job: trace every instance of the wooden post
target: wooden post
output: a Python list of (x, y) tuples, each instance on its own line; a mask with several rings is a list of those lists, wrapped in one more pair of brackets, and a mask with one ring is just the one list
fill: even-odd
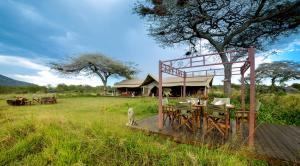
[(163, 99), (162, 92), (163, 94), (162, 89), (162, 61), (159, 61), (159, 95), (158, 93), (159, 99), (159, 107), (158, 122), (158, 126), (159, 130), (162, 130), (163, 126), (163, 115), (162, 108), (163, 110), (162, 105), (162, 97)]
[(185, 99), (186, 95), (186, 72), (184, 72), (183, 85), (183, 96)]
[(204, 95), (206, 99), (207, 96), (207, 87), (205, 85), (204, 90)]
[(255, 51), (253, 47), (249, 47), (251, 48), (248, 48), (248, 52), (250, 67), (250, 104), (249, 121), (249, 138), (248, 142), (249, 146), (253, 146), (254, 145), (254, 141), (255, 123), (255, 119), (256, 121), (255, 114)]
[(180, 86), (181, 98), (183, 97), (183, 86)]
[(242, 111), (245, 111), (245, 82), (244, 73), (242, 70), (241, 77), (241, 99)]

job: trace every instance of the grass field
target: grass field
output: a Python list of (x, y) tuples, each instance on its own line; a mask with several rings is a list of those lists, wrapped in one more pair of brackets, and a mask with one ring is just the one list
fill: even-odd
[(197, 146), (178, 144), (157, 136), (148, 136), (144, 133), (128, 129), (125, 125), (127, 121), (127, 111), (128, 107), (133, 107), (138, 119), (156, 114), (157, 110), (157, 100), (149, 98), (137, 98), (87, 97), (59, 98), (59, 104), (51, 105), (37, 105), (18, 107), (7, 106), (4, 99), (8, 97), (3, 95), (0, 99), (0, 165), (110, 165), (250, 165), (266, 165), (266, 162), (245, 157), (245, 153), (242, 149), (234, 152), (227, 149), (226, 146), (216, 149), (210, 149), (204, 146)]

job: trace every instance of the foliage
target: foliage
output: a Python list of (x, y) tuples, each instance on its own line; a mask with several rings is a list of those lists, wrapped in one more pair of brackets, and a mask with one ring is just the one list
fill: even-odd
[[(149, 29), (150, 35), (154, 37), (162, 46), (172, 46), (175, 44), (190, 44), (192, 47), (192, 51), (197, 52), (197, 47), (202, 38), (207, 40), (210, 46), (219, 53), (222, 62), (235, 61), (239, 59), (243, 55), (233, 57), (229, 60), (227, 56), (221, 52), (229, 49), (246, 48), (250, 46), (254, 46), (259, 49), (264, 48), (269, 42), (274, 40), (281, 36), (290, 34), (297, 31), (300, 23), (299, 11), (300, 1), (292, 0), (277, 1), (255, 0), (232, 1), (216, 0), (205, 1), (201, 0), (147, 0), (142, 2), (138, 2), (134, 7), (135, 12), (150, 23)], [(230, 93), (231, 77), (232, 64), (224, 64), (224, 71), (226, 82), (224, 82), (224, 91), (227, 97)]]
[[(0, 94), (14, 94), (41, 93), (41, 94), (46, 93), (56, 93), (61, 94), (66, 96), (67, 95), (72, 93), (76, 94), (76, 96), (80, 95), (97, 94), (104, 94), (104, 87), (102, 86), (92, 87), (88, 85), (70, 85), (60, 84), (55, 87), (34, 86), (12, 86), (14, 87), (8, 86), (0, 86)], [(107, 87), (107, 92), (112, 92), (113, 90), (114, 89), (110, 86)]]
[(133, 107), (138, 119), (156, 114), (157, 110), (157, 100), (150, 98), (121, 98), (99, 97), (95, 98), (87, 97), (81, 97), (79, 98), (69, 98), (59, 99), (59, 103), (55, 105), (38, 105), (22, 107), (10, 107), (0, 100), (0, 165), (203, 165), (266, 165), (266, 162), (248, 158), (243, 153), (235, 152), (230, 153), (224, 148), (210, 149), (205, 146), (180, 145), (165, 138), (154, 136), (148, 136), (141, 132), (131, 130), (125, 126), (127, 119), (127, 111), (129, 107)]
[(292, 87), (298, 89), (300, 92), (300, 84), (299, 83), (295, 83), (291, 85)]
[(276, 82), (280, 83), (278, 84), (280, 85), (284, 85), (285, 82), (289, 80), (291, 80), (300, 79), (300, 63), (295, 62), (291, 61), (276, 61), (276, 62), (260, 64), (256, 70), (256, 78), (258, 82), (262, 82), (260, 81), (267, 79), (271, 79), (271, 87), (274, 88), (276, 87)]
[(47, 92), (47, 88), (43, 86), (39, 86), (33, 85), (35, 86), (0, 86), (0, 94), (9, 94), (14, 93), (18, 94), (31, 93), (45, 93)]
[(299, 1), (258, 1), (254, 0), (240, 1), (235, 2), (231, 1), (211, 0), (213, 1), (185, 0), (179, 0), (175, 1), (165, 0), (151, 1), (138, 2), (135, 7), (135, 12), (144, 18), (145, 16), (151, 24), (149, 28), (151, 35), (157, 40), (163, 44), (172, 45), (176, 43), (185, 43), (194, 44), (201, 39), (205, 39), (218, 51), (224, 50), (224, 48), (230, 48), (255, 46), (258, 48), (266, 43), (263, 39), (274, 39), (281, 35), (290, 33), (295, 31), (299, 24), (298, 9), (299, 11)]
[[(97, 92), (101, 94), (102, 94), (101, 91), (102, 89), (104, 93), (104, 87), (102, 86), (93, 87), (88, 85), (70, 85), (60, 84), (53, 88), (53, 89), (55, 92), (60, 93), (73, 93), (71, 92), (82, 94), (96, 93)], [(111, 86), (107, 86), (107, 91), (110, 92), (112, 91), (112, 87)]]
[(88, 75), (92, 75), (95, 74), (99, 76), (103, 84), (105, 93), (106, 93), (106, 91), (107, 81), (110, 76), (119, 76), (123, 77), (130, 78), (135, 74), (137, 73), (137, 69), (131, 64), (125, 64), (119, 61), (106, 56), (101, 54), (83, 54), (79, 56), (70, 60), (69, 62), (65, 63), (53, 63), (51, 64), (51, 68), (60, 72), (64, 74), (78, 74), (83, 72), (84, 73)]
[(262, 122), (281, 124), (289, 125), (293, 125), (300, 126), (300, 96), (299, 94), (279, 95), (269, 94), (265, 94), (260, 97), (261, 103), (262, 101), (262, 106), (259, 113), (259, 121)]

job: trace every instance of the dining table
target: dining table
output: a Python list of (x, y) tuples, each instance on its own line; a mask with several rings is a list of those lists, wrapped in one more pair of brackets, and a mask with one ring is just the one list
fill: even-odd
[[(192, 115), (192, 122), (195, 127), (199, 129), (200, 128), (202, 127), (203, 128), (205, 124), (205, 119), (206, 121), (204, 114), (205, 108), (207, 104), (206, 102), (198, 102), (197, 104), (193, 104), (190, 102), (184, 101), (180, 101), (176, 107), (179, 111), (179, 113), (182, 108), (180, 105), (183, 105), (190, 104), (191, 108), (189, 113)], [(235, 106), (231, 104), (226, 104), (226, 107), (229, 113), (235, 108)], [(230, 120), (229, 118), (229, 122), (230, 124)]]

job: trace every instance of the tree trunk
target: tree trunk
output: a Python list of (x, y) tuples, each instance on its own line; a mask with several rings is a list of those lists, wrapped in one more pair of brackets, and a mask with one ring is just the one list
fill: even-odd
[(231, 85), (232, 69), (232, 64), (228, 63), (230, 61), (227, 57), (225, 53), (222, 53), (226, 50), (222, 49), (218, 49), (218, 51), (222, 61), (222, 63), (226, 63), (228, 64), (223, 64), (224, 68), (224, 82), (223, 86), (224, 94), (226, 97), (230, 97), (231, 93)]
[(103, 80), (103, 85), (104, 95), (107, 95), (107, 80), (105, 80), (104, 82)]
[(231, 95), (231, 85), (232, 69), (232, 64), (224, 64), (224, 94), (226, 97), (230, 97)]
[(271, 92), (274, 92), (276, 89), (276, 85), (275, 84), (276, 78), (272, 78), (271, 81)]

